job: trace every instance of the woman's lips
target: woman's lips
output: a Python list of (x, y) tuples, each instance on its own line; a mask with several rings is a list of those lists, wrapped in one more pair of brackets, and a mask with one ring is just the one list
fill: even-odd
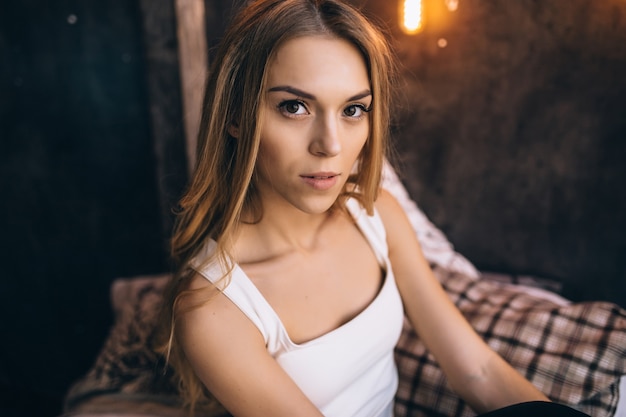
[(331, 188), (338, 182), (339, 174), (335, 173), (329, 173), (323, 172), (319, 173), (306, 174), (299, 176), (302, 178), (303, 182), (317, 190), (323, 191), (327, 190)]

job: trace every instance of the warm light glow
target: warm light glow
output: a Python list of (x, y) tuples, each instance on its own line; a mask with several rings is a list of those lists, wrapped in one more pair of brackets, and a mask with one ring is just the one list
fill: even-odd
[(422, 4), (422, 0), (402, 0), (400, 7), (400, 20), (404, 31), (409, 34), (413, 34), (418, 32), (422, 29), (423, 23)]
[(457, 10), (458, 8), (458, 0), (445, 0), (446, 5), (448, 9), (448, 10), (452, 12)]

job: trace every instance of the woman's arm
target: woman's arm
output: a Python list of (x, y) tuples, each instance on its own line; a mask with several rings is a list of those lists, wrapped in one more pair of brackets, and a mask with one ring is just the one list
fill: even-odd
[(421, 251), (419, 243), (407, 217), (399, 204), (389, 193), (383, 192), (376, 204), (386, 229), (391, 263), (408, 318), (427, 347), (433, 354), (446, 375), (453, 389), (478, 412), (485, 412), (511, 404), (526, 401), (549, 401), (547, 397), (540, 392), (497, 354), (481, 339), (450, 300), (431, 270)]
[[(178, 329), (177, 336), (191, 365), (200, 379), (221, 404), (234, 416), (283, 416), (287, 417), (300, 416), (322, 417), (321, 413), (268, 353), (262, 335), (244, 314), (222, 293), (217, 293), (209, 302), (182, 315), (177, 322)], [(204, 278), (197, 276), (194, 282), (193, 288), (210, 285)]]

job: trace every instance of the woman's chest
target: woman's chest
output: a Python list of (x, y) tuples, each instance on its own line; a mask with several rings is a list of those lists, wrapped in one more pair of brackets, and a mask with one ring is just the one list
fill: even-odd
[(337, 242), (307, 253), (295, 252), (260, 263), (242, 267), (248, 276), (279, 317), (291, 340), (296, 343), (303, 343), (321, 336), (337, 328), (351, 320), (364, 310), (377, 296), (384, 280), (384, 272), (369, 244), (361, 234), (343, 237), (342, 242)]

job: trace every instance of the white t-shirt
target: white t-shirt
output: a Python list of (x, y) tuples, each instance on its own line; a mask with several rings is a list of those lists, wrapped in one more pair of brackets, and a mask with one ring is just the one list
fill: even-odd
[[(378, 213), (369, 217), (356, 200), (352, 199), (347, 202), (348, 209), (371, 246), (385, 275), (384, 282), (376, 298), (360, 313), (350, 321), (332, 331), (305, 343), (297, 344), (291, 341), (279, 317), (242, 269), (235, 265), (228, 284), (223, 292), (254, 324), (264, 337), (268, 351), (308, 397), (326, 417), (389, 417), (393, 415), (393, 400), (399, 383), (393, 353), (402, 329), (403, 319), (403, 308), (389, 260), (385, 229)], [(215, 242), (210, 242), (193, 264), (198, 267), (198, 272), (214, 283), (223, 276), (223, 270), (217, 262), (204, 266), (199, 265), (215, 249)]]

